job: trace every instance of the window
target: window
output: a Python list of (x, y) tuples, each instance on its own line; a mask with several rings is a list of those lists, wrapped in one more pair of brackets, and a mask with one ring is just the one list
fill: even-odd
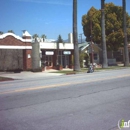
[(97, 60), (98, 59), (98, 55), (96, 54), (94, 54), (94, 60)]
[(51, 66), (52, 64), (52, 56), (50, 55), (43, 55), (42, 58), (42, 63), (46, 66)]

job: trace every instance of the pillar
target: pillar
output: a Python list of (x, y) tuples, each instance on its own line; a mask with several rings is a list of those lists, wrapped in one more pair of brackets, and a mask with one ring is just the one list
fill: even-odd
[(32, 43), (32, 68), (33, 70), (41, 68), (41, 64), (40, 51), (40, 45), (38, 44), (40, 44), (37, 40), (36, 38), (34, 43)]

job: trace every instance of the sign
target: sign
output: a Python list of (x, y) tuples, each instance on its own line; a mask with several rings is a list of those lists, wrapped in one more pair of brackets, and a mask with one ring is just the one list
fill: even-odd
[(46, 51), (45, 54), (48, 55), (54, 55), (54, 52), (52, 51)]
[(29, 54), (26, 56), (29, 58), (31, 58), (31, 55)]
[(71, 51), (64, 51), (63, 53), (64, 55), (68, 55), (71, 54)]
[(119, 120), (118, 123), (118, 128), (121, 130), (125, 129), (129, 129), (130, 127), (130, 120), (129, 120), (125, 122), (123, 118), (122, 120)]

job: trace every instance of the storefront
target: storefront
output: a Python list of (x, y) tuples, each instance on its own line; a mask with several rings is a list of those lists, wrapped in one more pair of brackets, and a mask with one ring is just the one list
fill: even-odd
[(41, 60), (42, 67), (53, 68), (53, 64), (54, 54), (54, 50), (40, 50), (42, 51), (42, 55)]
[(72, 64), (73, 62), (74, 46), (72, 38), (72, 35), (69, 35), (69, 39), (68, 42), (64, 43), (57, 43), (53, 41), (49, 42), (45, 40), (44, 42), (42, 39), (43, 38), (39, 38), (33, 39), (32, 43), (32, 47), (33, 53), (32, 52), (33, 62), (33, 69), (41, 68), (42, 66), (42, 70), (52, 69), (67, 68), (72, 68), (73, 66)]
[(42, 48), (41, 52), (42, 50), (42, 56), (41, 61), (42, 67), (45, 67), (47, 69), (56, 69), (56, 66), (59, 65), (60, 65), (64, 68), (68, 68), (70, 67), (70, 63), (71, 65), (72, 63), (71, 59), (72, 61), (73, 50), (58, 50), (60, 49), (56, 50), (58, 49), (54, 50), (43, 50)]

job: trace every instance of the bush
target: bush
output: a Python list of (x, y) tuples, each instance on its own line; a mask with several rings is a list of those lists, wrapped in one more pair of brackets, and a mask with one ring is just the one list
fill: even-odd
[(6, 72), (10, 72), (19, 73), (24, 70), (20, 68), (16, 68), (18, 69), (7, 69)]
[(19, 73), (24, 70), (21, 69), (19, 68), (17, 69), (16, 70), (15, 68), (14, 73)]
[(37, 69), (32, 69), (32, 72), (42, 72), (42, 68), (35, 68)]
[(83, 62), (85, 55), (84, 51), (83, 53), (82, 51), (80, 54), (80, 67), (83, 68)]
[(86, 56), (86, 67), (89, 67), (90, 65), (90, 57), (88, 53)]

